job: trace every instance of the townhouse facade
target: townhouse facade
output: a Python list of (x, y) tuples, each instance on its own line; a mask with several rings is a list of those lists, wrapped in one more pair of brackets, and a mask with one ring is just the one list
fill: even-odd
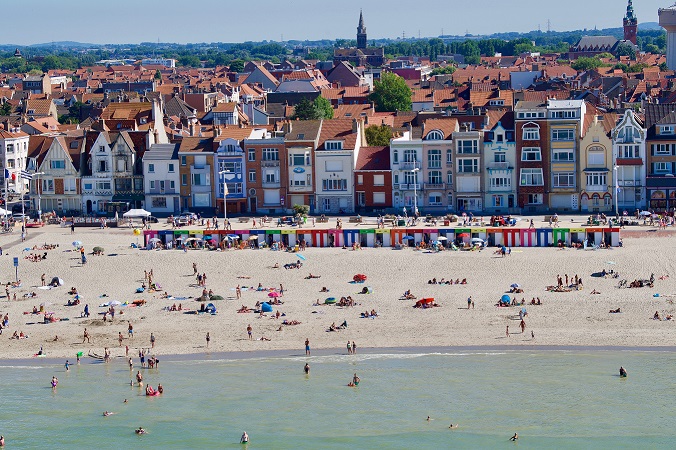
[[(22, 170), (26, 170), (27, 166), (28, 151), (28, 147), (30, 136), (18, 128), (10, 128), (6, 129), (0, 129), (0, 185), (4, 190), (6, 182), (8, 191), (17, 193), (24, 192), (28, 192), (29, 182), (20, 176)], [(10, 177), (5, 178), (6, 172)]]
[(33, 156), (35, 159), (31, 166), (36, 168), (41, 174), (34, 184), (32, 182), (31, 197), (39, 197), (41, 211), (54, 211), (60, 214), (75, 214), (82, 211), (82, 160), (81, 156), (85, 145), (85, 139), (81, 137), (74, 138), (62, 136), (57, 136), (44, 143), (44, 151), (39, 151)]
[(514, 213), (518, 211), (516, 202), (517, 188), (516, 168), (517, 164), (516, 142), (513, 127), (513, 121), (506, 118), (505, 123), (507, 127), (500, 121), (484, 133), (484, 150), (483, 161), (484, 175), (483, 182), (484, 202), (484, 211), (494, 214)]
[(547, 120), (547, 109), (545, 103), (539, 102), (519, 101), (515, 107), (515, 130), (518, 178), (517, 195), (517, 205), (523, 212), (532, 213), (548, 210), (548, 205), (545, 201), (545, 196), (549, 194), (550, 186), (549, 128)]
[(114, 142), (108, 132), (97, 132), (93, 131), (86, 134), (86, 143), (83, 157), (86, 162), (83, 169), (82, 184), (82, 203), (81, 208), (84, 213), (89, 214), (102, 214), (107, 212), (108, 205), (112, 202), (114, 193), (113, 186), (113, 163), (112, 148)]
[(610, 133), (614, 125), (615, 114), (609, 114), (607, 118), (595, 111), (591, 115), (590, 123), (585, 123), (582, 139), (580, 141), (580, 151), (579, 155), (580, 211), (584, 213), (608, 213), (614, 211), (615, 189), (615, 173), (613, 164), (612, 143)]
[(218, 181), (218, 186), (216, 190), (216, 208), (221, 215), (225, 212), (229, 214), (243, 213), (247, 211), (247, 186), (245, 154), (241, 146), (241, 139), (231, 136), (221, 136), (220, 128), (216, 128), (216, 135), (214, 139), (215, 155), (214, 173), (213, 178)]
[(213, 138), (193, 137), (183, 137), (178, 151), (179, 163), (178, 167), (180, 178), (180, 198), (182, 209), (205, 214), (213, 214), (215, 210), (215, 190), (212, 185), (214, 180), (214, 161)]
[(455, 208), (458, 213), (473, 212), (479, 212), (483, 210), (482, 175), (483, 131), (471, 130), (470, 131), (466, 125), (458, 132), (453, 133), (453, 139), (455, 154), (455, 160), (454, 164), (455, 172)]
[(673, 211), (676, 206), (676, 151), (676, 103), (666, 104), (645, 104), (645, 112), (647, 133), (646, 146), (646, 198), (650, 209), (661, 211)]
[(289, 121), (282, 126), (288, 162), (288, 189), (290, 201), (289, 205), (307, 205), (312, 213), (316, 211), (315, 186), (315, 154), (319, 141), (323, 120), (312, 120), (308, 121)]
[(618, 208), (629, 212), (647, 207), (646, 188), (646, 144), (647, 134), (644, 125), (633, 111), (627, 109), (612, 131), (613, 154), (614, 162), (613, 168), (617, 167), (618, 200)]
[(248, 200), (247, 210), (251, 213), (273, 214), (289, 209), (293, 206), (287, 204), (287, 181), (286, 149), (283, 137), (273, 137), (271, 133), (264, 129), (259, 129), (243, 142), (246, 155), (247, 184)]
[(180, 144), (153, 144), (145, 153), (142, 160), (142, 165), (144, 177), (145, 209), (154, 214), (161, 215), (177, 214), (181, 212), (179, 161), (178, 152)]
[(420, 175), (422, 156), (422, 140), (420, 137), (413, 139), (413, 129), (409, 127), (409, 130), (403, 132), (401, 137), (393, 138), (390, 142), (390, 160), (392, 173), (393, 199), (393, 208), (400, 210), (404, 208), (414, 214), (416, 205), (419, 209), (422, 205), (421, 193), (422, 194), (420, 181), (422, 178)]
[(386, 208), (392, 205), (392, 175), (390, 165), (390, 149), (386, 146), (378, 147), (361, 147), (354, 172), (355, 176), (355, 189), (356, 211), (367, 213), (381, 213)]
[(422, 154), (420, 168), (421, 193), (422, 201), (419, 205), (424, 207), (426, 212), (443, 212), (453, 209), (453, 203), (454, 182), (457, 178), (453, 171), (454, 163), (457, 158), (453, 150), (454, 146), (453, 137), (459, 130), (458, 120), (454, 118), (442, 118), (440, 119), (429, 119), (423, 124), (422, 137)]

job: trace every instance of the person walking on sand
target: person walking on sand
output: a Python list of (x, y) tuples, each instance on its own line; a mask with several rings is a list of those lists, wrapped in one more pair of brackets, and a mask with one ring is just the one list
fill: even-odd
[(531, 339), (534, 339), (535, 335), (534, 337), (534, 332), (535, 331), (531, 330)]
[(473, 303), (472, 298), (470, 295), (467, 300), (467, 309), (469, 310), (472, 304)]
[(41, 284), (42, 286), (46, 286), (46, 275), (44, 272), (41, 276)]
[(240, 285), (237, 285), (236, 290), (236, 298), (239, 299), (241, 298), (241, 289)]
[(357, 347), (354, 341), (352, 341), (352, 354), (356, 354), (356, 349)]
[(252, 328), (250, 324), (248, 324), (247, 328), (246, 328), (249, 340), (253, 340), (252, 333)]
[(128, 325), (128, 336), (130, 339), (133, 338), (133, 326), (129, 320)]
[(152, 349), (153, 347), (154, 349), (155, 343), (155, 337), (153, 333), (151, 331), (150, 340)]
[(193, 262), (192, 264), (193, 270), (193, 274), (194, 276), (197, 275), (197, 266), (196, 262)]
[(506, 337), (509, 337), (509, 326), (507, 326), (506, 329)]
[(309, 356), (311, 355), (310, 344), (309, 338), (306, 338), (305, 343), (305, 352), (307, 356)]
[(83, 334), (83, 341), (82, 343), (84, 344), (86, 340), (89, 343), (91, 343), (91, 339), (88, 331), (87, 328), (85, 328)]
[(284, 289), (282, 284), (280, 282), (280, 296), (283, 297), (284, 295)]
[(206, 347), (209, 348), (210, 338), (210, 334), (211, 333), (207, 332), (206, 337)]
[(124, 339), (122, 333), (120, 332), (118, 332), (118, 337), (119, 347), (123, 346), (122, 345), (123, 339)]
[(522, 335), (525, 331), (525, 327), (526, 325), (524, 320), (522, 319), (520, 323), (520, 327), (522, 332)]

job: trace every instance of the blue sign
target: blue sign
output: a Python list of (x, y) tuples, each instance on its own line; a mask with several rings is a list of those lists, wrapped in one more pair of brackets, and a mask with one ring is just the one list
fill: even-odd
[(302, 167), (297, 167), (293, 169), (293, 172), (298, 173), (304, 173), (305, 171), (306, 170)]
[(14, 257), (13, 259), (13, 263), (14, 267), (18, 267), (19, 265), (19, 259), (18, 257)]

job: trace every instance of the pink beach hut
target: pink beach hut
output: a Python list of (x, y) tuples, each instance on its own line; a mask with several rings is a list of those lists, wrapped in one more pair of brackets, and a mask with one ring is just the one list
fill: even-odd
[(536, 229), (532, 228), (531, 230), (530, 228), (526, 229), (520, 229), (520, 242), (522, 247), (532, 247), (537, 246), (537, 238)]

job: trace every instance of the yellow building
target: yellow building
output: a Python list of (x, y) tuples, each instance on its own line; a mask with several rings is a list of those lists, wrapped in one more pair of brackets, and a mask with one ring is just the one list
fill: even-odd
[(588, 108), (583, 127), (583, 136), (580, 142), (580, 179), (579, 183), (580, 189), (580, 212), (594, 213), (599, 212), (612, 212), (614, 207), (614, 180), (611, 132), (618, 116), (614, 113), (608, 113), (602, 114), (594, 108)]

